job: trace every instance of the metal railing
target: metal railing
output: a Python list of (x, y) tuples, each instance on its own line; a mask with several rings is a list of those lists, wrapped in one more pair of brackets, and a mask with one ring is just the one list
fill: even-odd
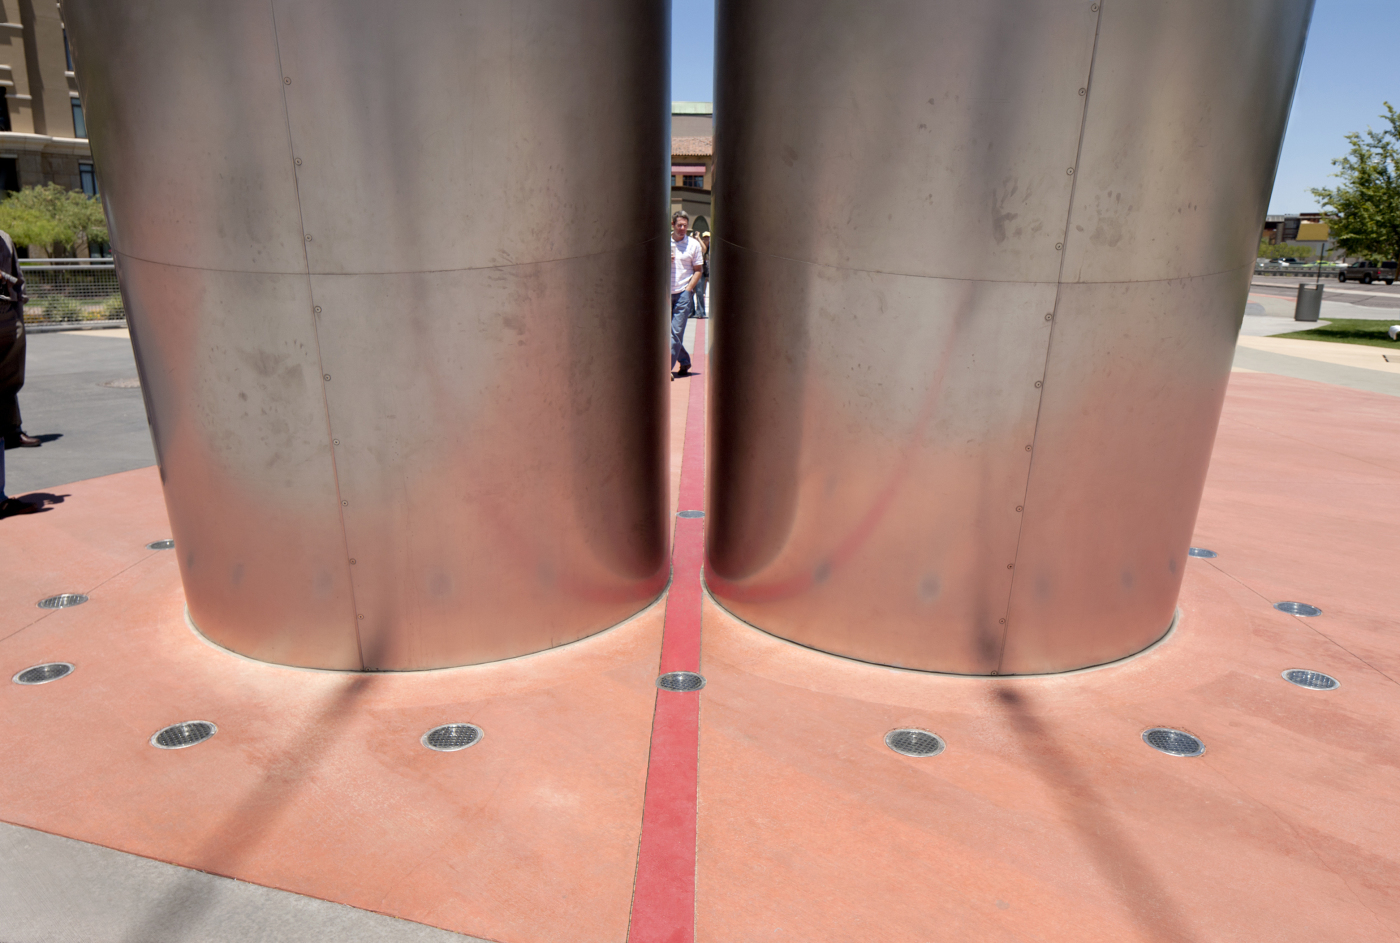
[(37, 325), (94, 322), (125, 323), (125, 312), (117, 281), (114, 262), (111, 258), (89, 259), (37, 259), (20, 261), (20, 269), (25, 282), (25, 292), (29, 299), (24, 308), (25, 325)]
[(1320, 266), (1316, 263), (1310, 264), (1268, 265), (1255, 264), (1254, 275), (1270, 275), (1290, 277), (1316, 278), (1320, 274), (1322, 278), (1335, 277), (1337, 272), (1344, 270), (1344, 265), (1324, 263)]

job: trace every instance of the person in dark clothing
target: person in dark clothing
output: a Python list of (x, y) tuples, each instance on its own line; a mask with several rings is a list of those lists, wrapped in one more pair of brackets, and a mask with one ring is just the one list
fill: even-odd
[(711, 234), (707, 231), (700, 234), (700, 239), (703, 250), (703, 266), (700, 280), (695, 291), (694, 298), (695, 317), (703, 319), (708, 317), (706, 293), (710, 274), (708, 257), (709, 257)]
[(20, 271), (13, 241), (7, 233), (0, 231), (0, 433), (3, 437), (5, 449), (40, 446), (40, 440), (23, 432), (17, 396), (25, 381), (26, 342), (23, 321), (23, 304), (27, 299), (23, 292), (24, 282)]

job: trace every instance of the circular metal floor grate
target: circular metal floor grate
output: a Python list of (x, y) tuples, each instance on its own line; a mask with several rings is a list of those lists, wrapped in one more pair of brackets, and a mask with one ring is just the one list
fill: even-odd
[(679, 517), (688, 519), (697, 518), (704, 518), (704, 512), (699, 510), (685, 510), (679, 512)]
[(662, 689), (675, 692), (692, 692), (697, 691), (704, 687), (706, 683), (704, 676), (693, 672), (679, 671), (664, 674), (657, 678), (656, 686)]
[(152, 542), (146, 545), (146, 549), (151, 550), (167, 550), (175, 548), (173, 539), (165, 539)]
[(1331, 676), (1321, 672), (1305, 669), (1288, 669), (1281, 674), (1284, 679), (1295, 685), (1314, 690), (1332, 690), (1340, 687), (1340, 682)]
[(936, 756), (945, 750), (946, 745), (942, 738), (928, 731), (915, 728), (902, 728), (893, 730), (886, 734), (884, 741), (890, 749), (905, 756), (918, 757)]
[(214, 723), (205, 721), (188, 721), (164, 727), (150, 738), (151, 745), (163, 749), (181, 749), (195, 745), (211, 738), (217, 731), (217, 727)]
[(1205, 751), (1204, 743), (1198, 738), (1187, 732), (1177, 729), (1156, 727), (1145, 730), (1141, 735), (1144, 742), (1156, 750), (1173, 756), (1184, 757), (1201, 756)]
[(484, 735), (482, 729), (474, 724), (464, 723), (454, 723), (435, 727), (426, 732), (421, 738), (421, 743), (427, 748), (441, 752), (449, 752), (464, 749), (478, 743)]
[(1215, 558), (1219, 555), (1211, 550), (1203, 548), (1193, 547), (1188, 549), (1188, 554), (1193, 557), (1206, 558)]
[(71, 607), (86, 603), (89, 599), (88, 595), (66, 593), (45, 598), (38, 602), (37, 607), (45, 609), (54, 609)]
[(60, 679), (71, 673), (74, 669), (73, 664), (60, 662), (43, 664), (24, 669), (12, 677), (13, 682), (24, 685), (37, 685)]
[(1280, 611), (1298, 616), (1311, 617), (1317, 616), (1322, 614), (1322, 610), (1314, 606), (1304, 603), (1289, 601), (1274, 603), (1274, 608)]

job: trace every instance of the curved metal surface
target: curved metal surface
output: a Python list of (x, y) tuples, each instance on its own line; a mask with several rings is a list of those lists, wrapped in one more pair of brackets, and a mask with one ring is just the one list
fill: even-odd
[(64, 4), (191, 616), (211, 640), (258, 659), (321, 668), (413, 669), (477, 663), (536, 651), (593, 633), (628, 617), (660, 592), (666, 580), (665, 324), (666, 90), (669, 8), (658, 0), (423, 2), (67, 0)]
[(886, 665), (974, 674), (1046, 673), (1105, 663), (1146, 647), (1170, 627), (1312, 5), (1310, 0), (1108, 0), (1093, 4), (1068, 0), (891, 0), (855, 6), (831, 0), (720, 0), (717, 43), (716, 206), (712, 289), (714, 317), (707, 583), (722, 603), (752, 624), (806, 645)]

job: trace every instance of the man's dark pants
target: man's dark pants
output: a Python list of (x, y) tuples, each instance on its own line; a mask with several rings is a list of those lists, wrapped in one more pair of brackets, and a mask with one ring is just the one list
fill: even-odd
[(0, 435), (8, 435), (18, 432), (22, 425), (17, 395), (24, 383), (25, 371), (26, 342), (22, 322), (16, 316), (0, 313)]
[(691, 292), (686, 291), (672, 293), (671, 299), (672, 309), (671, 332), (671, 364), (673, 369), (678, 362), (688, 371), (691, 364), (690, 356), (683, 346), (683, 340), (687, 322), (692, 312)]

